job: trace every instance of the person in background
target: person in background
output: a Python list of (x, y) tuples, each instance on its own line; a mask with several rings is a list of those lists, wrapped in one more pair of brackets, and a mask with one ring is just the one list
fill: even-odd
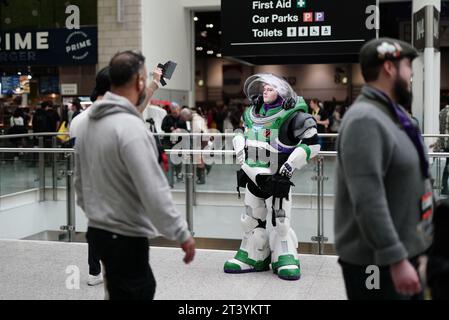
[[(311, 111), (312, 116), (314, 117), (317, 123), (318, 134), (325, 134), (329, 125), (329, 118), (324, 109), (320, 106), (320, 102), (317, 98), (313, 98), (310, 103)], [(318, 138), (321, 149), (323, 152), (325, 149), (325, 138), (320, 137)]]
[[(177, 103), (173, 102), (170, 109), (170, 114), (165, 117), (162, 123), (161, 128), (165, 133), (172, 134), (179, 133), (183, 130), (187, 131), (187, 127), (185, 122), (180, 118), (181, 107)], [(172, 157), (169, 156), (169, 168), (168, 177), (169, 183), (171, 188), (174, 188), (174, 176), (176, 176), (178, 182), (183, 181), (182, 174), (182, 163), (176, 164), (172, 162)], [(172, 149), (175, 145), (181, 141), (181, 138), (177, 139), (173, 139), (172, 137), (164, 137), (163, 142), (164, 149)]]
[(148, 105), (145, 109), (143, 113), (143, 118), (146, 122), (148, 127), (150, 126), (150, 121), (153, 120), (154, 124), (154, 129), (155, 129), (157, 133), (163, 133), (162, 128), (162, 123), (165, 118), (168, 114), (165, 110), (158, 106), (152, 105)]
[[(447, 102), (446, 106), (441, 110), (439, 115), (440, 129), (440, 134), (448, 135), (448, 137), (443, 137), (439, 138), (435, 144), (430, 146), (436, 152), (440, 152), (449, 153), (449, 95), (447, 98), (446, 96)], [(441, 195), (449, 195), (448, 181), (449, 177), (449, 158), (446, 158), (445, 165), (442, 176), (442, 188)]]
[[(43, 133), (49, 133), (50, 120), (48, 116), (47, 109), (52, 107), (52, 103), (49, 101), (44, 101), (38, 107), (35, 112), (33, 116), (32, 125), (33, 132), (36, 134)], [(44, 143), (44, 147), (51, 148), (52, 144), (52, 140), (50, 136), (49, 138), (42, 138)], [(35, 136), (35, 146), (39, 146), (39, 137)]]
[[(187, 109), (183, 109), (180, 114), (181, 120), (187, 123), (190, 122), (191, 124), (191, 133), (204, 134), (208, 132), (207, 124), (205, 119), (195, 110)], [(204, 185), (206, 182), (206, 168), (204, 160), (201, 155), (194, 155), (194, 163), (196, 166), (197, 178), (198, 176), (197, 185)], [(191, 147), (195, 150), (197, 145), (201, 145), (201, 151), (208, 145), (208, 141), (203, 141), (202, 137), (194, 137), (193, 141), (199, 142), (201, 143), (196, 143)]]
[(436, 207), (434, 219), (434, 232), (432, 248), (429, 252), (428, 262), (426, 268), (426, 274), (427, 282), (432, 300), (449, 300), (449, 218), (449, 199), (445, 199), (440, 201)]
[(57, 132), (61, 123), (61, 118), (57, 111), (56, 110), (55, 106), (51, 105), (52, 106), (48, 105), (46, 108), (47, 115), (48, 119), (48, 127), (47, 132)]
[(223, 133), (224, 131), (224, 122), (227, 116), (228, 111), (228, 107), (223, 105), (219, 105), (214, 115), (214, 121), (216, 124), (216, 128), (219, 132)]
[(337, 105), (334, 112), (333, 113), (333, 122), (331, 128), (331, 132), (333, 133), (337, 133), (339, 132), (342, 120), (342, 107), (341, 105)]
[(71, 121), (81, 114), (83, 110), (82, 109), (81, 103), (80, 99), (76, 98), (74, 99), (73, 99), (71, 107), (73, 111), (73, 115), (72, 116)]
[[(13, 114), (13, 115), (10, 119), (10, 127), (8, 131), (8, 135), (17, 135), (29, 133), (26, 127), (26, 124), (24, 119), (23, 112), (20, 108), (16, 108), (16, 109)], [(11, 142), (15, 148), (23, 148), (25, 144), (24, 139), (22, 138), (12, 138)], [(15, 157), (16, 160), (18, 160), (18, 157)]]

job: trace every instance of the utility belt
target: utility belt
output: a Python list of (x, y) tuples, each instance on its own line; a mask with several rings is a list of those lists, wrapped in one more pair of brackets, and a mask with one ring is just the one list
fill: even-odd
[[(256, 179), (257, 179), (257, 187), (263, 192), (268, 194), (273, 197), (282, 199), (287, 198), (288, 199), (291, 187), (295, 185), (288, 178), (277, 174), (273, 175), (258, 175)], [(239, 194), (239, 198), (241, 198), (240, 188), (247, 188), (248, 183), (252, 182), (243, 169), (237, 171), (237, 190)]]
[[(290, 190), (293, 185), (289, 178), (276, 174), (274, 175), (259, 175), (256, 177), (257, 183), (257, 188), (265, 194), (267, 195), (267, 200), (269, 197), (273, 197), (272, 208), (273, 213), (272, 218), (272, 225), (276, 227), (276, 219), (275, 208), (276, 200), (279, 199), (280, 203), (279, 210), (283, 210), (282, 206), (283, 204), (283, 199), (289, 200)], [(240, 188), (247, 188), (249, 183), (253, 183), (244, 171), (243, 168), (237, 172), (237, 189), (239, 196), (239, 200), (241, 197)]]

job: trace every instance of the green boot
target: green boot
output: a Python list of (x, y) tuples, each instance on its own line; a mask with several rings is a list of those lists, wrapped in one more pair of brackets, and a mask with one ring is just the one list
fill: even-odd
[(263, 261), (256, 261), (248, 258), (248, 253), (242, 250), (239, 250), (234, 258), (227, 261), (224, 266), (224, 272), (231, 274), (237, 274), (255, 272), (262, 272), (270, 270), (270, 265), (271, 257), (269, 257)]
[(286, 255), (284, 256), (280, 256), (278, 261), (272, 263), (272, 268), (274, 273), (277, 274), (280, 279), (285, 280), (295, 281), (300, 279), (301, 277), (300, 262), (294, 256), (290, 255)]

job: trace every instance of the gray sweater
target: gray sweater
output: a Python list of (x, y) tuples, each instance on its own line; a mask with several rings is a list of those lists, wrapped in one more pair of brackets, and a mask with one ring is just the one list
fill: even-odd
[(425, 192), (425, 179), (420, 168), (419, 155), (413, 143), (396, 119), (388, 112), (386, 99), (371, 87), (365, 86), (361, 95), (347, 113), (343, 121), (338, 142), (339, 153), (336, 174), (335, 224), (336, 250), (342, 261), (357, 265), (372, 265), (387, 266), (407, 258), (413, 258), (425, 252), (430, 245), (427, 239), (417, 228), (420, 218), (421, 208), (420, 201)]
[(154, 238), (161, 235), (171, 240), (176, 240), (183, 244), (190, 236), (187, 224), (176, 209), (174, 205), (166, 178), (158, 162), (157, 151), (155, 140), (149, 133), (141, 116), (133, 105), (126, 99), (108, 92), (101, 101), (93, 104), (85, 121), (79, 123), (76, 145), (76, 157), (75, 186), (77, 197), (77, 203), (87, 215), (89, 226), (125, 236)]

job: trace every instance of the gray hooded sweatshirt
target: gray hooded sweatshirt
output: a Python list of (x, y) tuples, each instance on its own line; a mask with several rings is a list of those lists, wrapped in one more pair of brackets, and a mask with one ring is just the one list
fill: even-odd
[(143, 120), (136, 108), (125, 98), (108, 92), (103, 99), (93, 105), (86, 120), (79, 124), (79, 132), (76, 144), (76, 152), (75, 186), (77, 197), (77, 203), (87, 215), (89, 227), (96, 228), (125, 236), (154, 238), (161, 235), (171, 240), (183, 243), (190, 237), (186, 221), (175, 208), (168, 183), (164, 174), (158, 163), (157, 149), (155, 141), (146, 128)]

